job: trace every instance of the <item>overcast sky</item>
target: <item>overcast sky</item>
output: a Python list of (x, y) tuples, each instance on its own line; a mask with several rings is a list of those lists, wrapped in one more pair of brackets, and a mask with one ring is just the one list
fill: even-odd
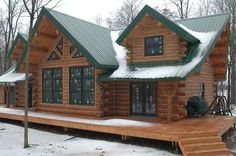
[[(111, 17), (111, 13), (115, 11), (120, 8), (122, 4), (125, 0), (62, 0), (62, 1), (58, 7), (53, 9), (62, 12), (69, 15), (89, 21), (95, 23), (95, 22), (94, 18), (99, 15), (100, 16), (104, 19)], [(171, 5), (166, 3), (166, 0), (142, 0), (143, 6), (146, 4), (152, 7), (156, 7), (163, 8), (168, 5), (168, 8), (171, 8)], [(24, 33), (28, 30), (24, 29), (29, 25), (28, 20), (25, 19), (27, 18), (22, 18), (21, 22), (20, 20), (21, 26), (19, 31)], [(6, 7), (3, 1), (4, 0), (0, 0), (0, 9), (5, 9)]]
[[(110, 17), (111, 13), (114, 11), (115, 11), (120, 8), (122, 4), (125, 0), (61, 0), (63, 1), (59, 4), (61, 5), (54, 9), (56, 10), (73, 16), (92, 22), (94, 22), (94, 17), (98, 15), (100, 15), (104, 18), (106, 18)], [(146, 4), (152, 6), (150, 7), (162, 6), (165, 0), (142, 0), (144, 6)], [(5, 8), (5, 4), (4, 4), (3, 0), (0, 0), (0, 8)]]
[[(61, 12), (81, 18), (88, 21), (92, 21), (93, 23), (95, 15), (100, 15), (104, 18), (106, 18), (110, 16), (113, 11), (117, 10), (121, 6), (124, 1), (125, 0), (63, 0), (60, 5), (62, 5), (54, 9), (57, 10)], [(155, 6), (162, 5), (164, 0), (143, 0), (143, 5), (147, 4), (153, 7)]]

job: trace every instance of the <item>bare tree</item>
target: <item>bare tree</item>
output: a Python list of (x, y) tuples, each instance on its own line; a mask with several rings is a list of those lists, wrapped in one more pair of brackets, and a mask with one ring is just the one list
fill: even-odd
[(3, 31), (4, 41), (3, 39), (4, 47), (3, 55), (4, 57), (4, 71), (7, 70), (7, 69), (9, 65), (9, 60), (7, 56), (7, 54), (11, 46), (11, 44), (16, 34), (16, 33), (18, 26), (19, 20), (21, 16), (24, 11), (24, 8), (22, 4), (19, 0), (4, 0), (4, 2), (6, 6), (6, 15), (5, 17), (1, 17), (3, 18), (0, 23), (1, 30)]
[(225, 2), (231, 14), (231, 20), (232, 20), (231, 24), (230, 41), (230, 55), (231, 61), (230, 59), (231, 65), (231, 75), (230, 80), (231, 78), (231, 85), (230, 83), (231, 89), (231, 103), (234, 104), (235, 104), (235, 88), (236, 90), (235, 85), (235, 63), (236, 41), (235, 37), (236, 33), (235, 34), (236, 30), (235, 26), (236, 18), (236, 1), (234, 0), (225, 0)]
[(175, 20), (176, 18), (177, 17), (175, 12), (174, 11), (170, 11), (172, 10), (167, 7), (169, 6), (165, 6), (165, 8), (161, 9), (158, 7), (156, 7), (157, 12), (158, 11), (163, 15), (172, 20)]
[(63, 0), (58, 0), (55, 4), (55, 0), (54, 1), (50, 0), (23, 0), (23, 3), (29, 17), (29, 25), (28, 40), (26, 46), (27, 51), (26, 52), (26, 56), (25, 61), (26, 59), (25, 68), (25, 110), (24, 129), (24, 148), (25, 148), (29, 147), (28, 140), (28, 91), (29, 65), (29, 59), (30, 44), (32, 40), (33, 36), (33, 26), (34, 22), (37, 18), (42, 7), (46, 6), (53, 2), (54, 2), (53, 8), (59, 5), (59, 3)]
[(110, 28), (115, 29), (123, 29), (127, 27), (136, 16), (139, 12), (141, 8), (142, 4), (142, 0), (126, 0), (119, 9), (115, 12), (114, 12), (112, 17), (107, 19), (107, 23)]
[(95, 23), (98, 25), (102, 25), (104, 23), (104, 19), (103, 19), (102, 15), (99, 14), (95, 16), (94, 19)]
[(236, 96), (235, 89), (236, 89), (235, 84), (235, 62), (236, 44), (236, 29), (235, 25), (236, 19), (236, 0), (214, 0), (213, 4), (215, 9), (215, 12), (223, 13), (228, 12), (230, 12), (231, 16), (230, 32), (229, 53), (229, 58), (230, 60), (228, 62), (228, 84), (230, 92), (228, 90), (228, 98), (231, 104), (236, 104), (235, 94)]
[(212, 0), (199, 0), (198, 8), (197, 9), (197, 13), (199, 16), (208, 15), (212, 13), (212, 4), (213, 4)]
[(216, 13), (224, 13), (229, 12), (228, 7), (225, 0), (212, 0), (212, 6), (213, 4), (212, 10)]
[(176, 7), (177, 13), (177, 17), (181, 19), (185, 19), (189, 17), (190, 11), (192, 6), (192, 2), (191, 4), (190, 0), (169, 0), (171, 4), (172, 4)]

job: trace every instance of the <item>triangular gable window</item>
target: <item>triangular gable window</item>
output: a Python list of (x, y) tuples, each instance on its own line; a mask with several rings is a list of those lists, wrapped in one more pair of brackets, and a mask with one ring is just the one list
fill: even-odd
[(74, 46), (70, 46), (70, 55), (72, 55), (73, 51), (74, 53), (75, 47)]
[(76, 51), (72, 58), (78, 58), (82, 57), (82, 53), (80, 52), (78, 51), (80, 50), (76, 50)]
[(57, 44), (56, 47), (57, 51), (62, 55), (63, 55), (63, 37), (61, 37), (61, 38)]
[(48, 60), (59, 60), (60, 58), (56, 52), (54, 51), (53, 51), (48, 58)]
[(73, 46), (70, 46), (70, 54), (72, 58), (78, 58), (83, 57), (82, 53), (77, 49)]

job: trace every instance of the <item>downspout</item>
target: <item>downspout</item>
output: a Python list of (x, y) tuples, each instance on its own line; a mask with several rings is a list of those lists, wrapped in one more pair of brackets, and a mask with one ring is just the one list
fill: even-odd
[(114, 115), (115, 110), (113, 109), (115, 109), (116, 95), (115, 88), (115, 84), (113, 80), (113, 97), (112, 110), (112, 115)]

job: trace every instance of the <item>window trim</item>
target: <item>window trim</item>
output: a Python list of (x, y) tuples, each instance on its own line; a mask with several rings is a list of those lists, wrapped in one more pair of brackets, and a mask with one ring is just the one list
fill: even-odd
[[(144, 39), (144, 56), (148, 57), (151, 56), (163, 56), (165, 51), (165, 49), (164, 42), (165, 44), (164, 39), (164, 35), (156, 35), (154, 36), (145, 36)], [(146, 39), (149, 38), (155, 38), (156, 37), (162, 37), (162, 43), (163, 49), (162, 50), (162, 54), (152, 54), (154, 55), (148, 54), (146, 52), (146, 47), (147, 49), (146, 44)]]
[[(69, 104), (75, 106), (95, 106), (95, 97), (96, 97), (95, 93), (96, 95), (95, 90), (95, 67), (93, 66), (70, 66), (69, 69), (69, 76), (68, 74), (69, 78)], [(73, 68), (80, 68), (83, 70), (81, 71), (82, 73), (80, 78), (81, 82), (81, 103), (72, 103), (71, 100), (72, 102), (71, 98), (72, 92), (71, 93), (72, 89), (70, 88), (71, 84), (71, 69)], [(84, 78), (83, 75), (84, 75), (83, 72), (84, 69), (82, 68), (89, 68), (89, 67), (93, 68), (93, 76), (89, 77), (90, 78), (88, 79), (93, 79), (93, 95), (94, 103), (90, 103), (88, 104), (83, 101), (84, 100), (83, 83), (85, 79), (87, 79), (89, 78)]]

